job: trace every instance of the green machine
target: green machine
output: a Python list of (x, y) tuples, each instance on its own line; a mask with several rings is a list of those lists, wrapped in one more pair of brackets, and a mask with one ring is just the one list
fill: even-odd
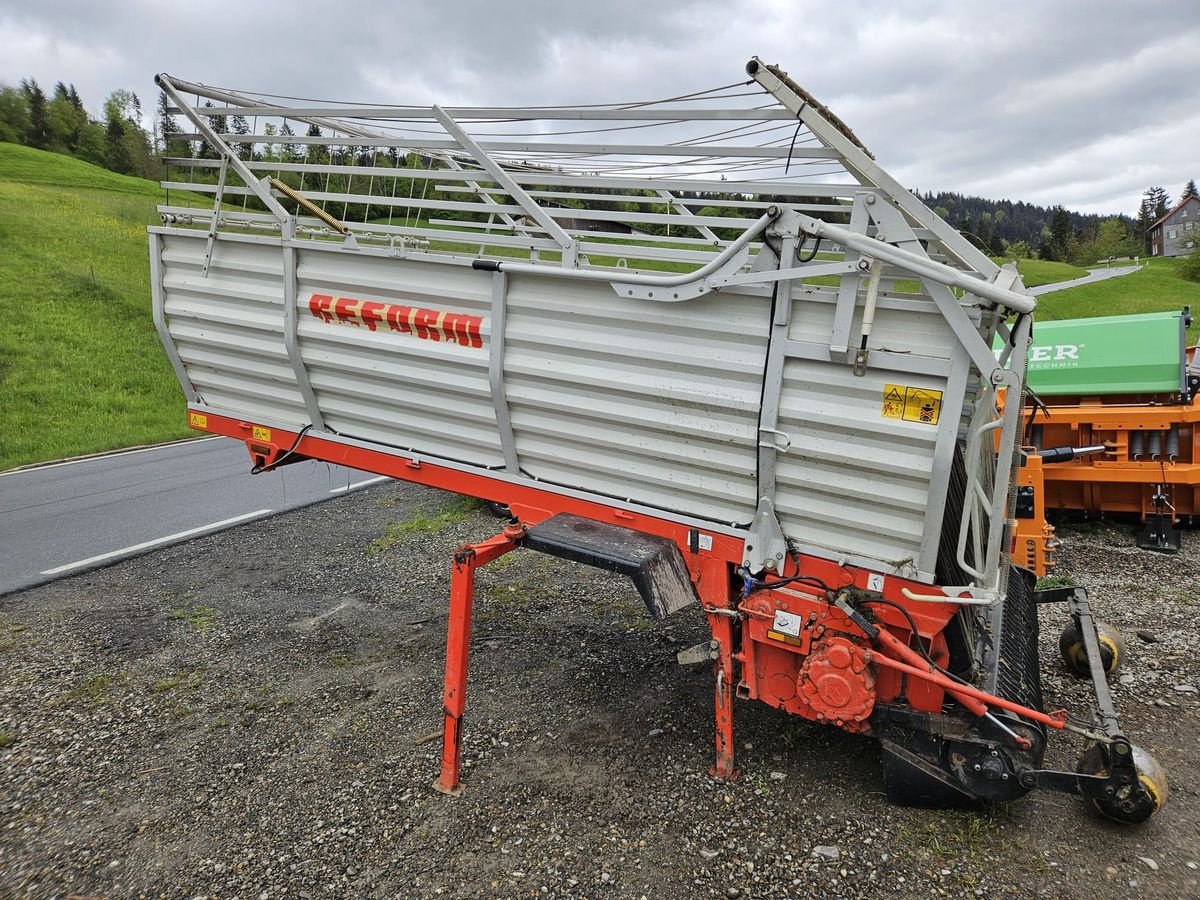
[(1190, 306), (1181, 311), (1036, 322), (1029, 352), (1027, 383), (1041, 397), (1059, 396), (1148, 395), (1176, 394), (1185, 401), (1190, 395), (1187, 366), (1186, 331), (1191, 322)]

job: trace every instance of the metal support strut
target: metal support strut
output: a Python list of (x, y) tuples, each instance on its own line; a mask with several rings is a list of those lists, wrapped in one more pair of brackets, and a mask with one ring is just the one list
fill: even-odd
[(443, 704), (444, 710), (443, 747), (440, 778), (433, 785), (436, 790), (454, 797), (461, 793), (462, 727), (465, 710), (473, 600), (474, 578), (476, 568), (494, 560), (516, 548), (524, 533), (523, 525), (512, 524), (505, 527), (502, 533), (479, 544), (462, 546), (454, 555), (451, 582)]
[(715, 611), (710, 610), (708, 616), (713, 637), (717, 644), (718, 655), (714, 662), (715, 688), (715, 763), (710, 772), (711, 777), (723, 780), (734, 780), (739, 776), (734, 761), (733, 730), (734, 674), (733, 639), (733, 622), (730, 617), (721, 614), (725, 610)]

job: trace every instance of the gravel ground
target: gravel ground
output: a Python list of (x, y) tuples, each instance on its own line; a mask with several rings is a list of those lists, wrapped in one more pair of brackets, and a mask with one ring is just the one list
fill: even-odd
[[(1175, 558), (1139, 552), (1130, 530), (1092, 527), (1067, 532), (1060, 571), (1088, 585), (1100, 615), (1126, 632), (1131, 660), (1113, 688), (1127, 728), (1171, 773), (1171, 801), (1150, 825), (1128, 830), (1101, 820), (1076, 799), (1044, 792), (982, 813), (909, 810), (885, 803), (873, 741), (798, 721), (759, 704), (740, 703), (736, 714), (740, 781), (711, 781), (711, 672), (677, 667), (674, 653), (707, 637), (703, 620), (693, 607), (663, 624), (650, 623), (633, 588), (621, 579), (521, 550), (480, 571), (461, 798), (448, 799), (430, 789), (438, 770), (440, 699), (450, 552), (459, 544), (495, 533), (497, 521), (453, 497), (410, 485), (389, 484), (0, 600), (0, 897), (634, 897), (1200, 897), (1200, 668), (1195, 617), (1200, 604), (1200, 534)], [(1049, 704), (1086, 706), (1085, 692), (1056, 659), (1059, 609), (1046, 608), (1042, 643)], [(1072, 767), (1079, 747), (1060, 739), (1049, 761)]]

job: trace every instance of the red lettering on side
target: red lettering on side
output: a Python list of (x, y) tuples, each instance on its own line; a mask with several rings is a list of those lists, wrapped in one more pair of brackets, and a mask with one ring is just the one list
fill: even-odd
[(481, 326), (484, 318), (477, 316), (468, 316), (469, 320), (467, 326), (467, 334), (470, 342), (469, 346), (473, 348), (482, 348), (483, 344), (481, 333)]
[(462, 321), (465, 317), (460, 314), (454, 313), (446, 313), (442, 325), (442, 330), (446, 340), (449, 342), (454, 342), (465, 346), (465, 327)]
[(412, 334), (412, 325), (411, 325), (413, 309), (407, 306), (393, 305), (388, 305), (386, 315), (386, 321), (390, 330), (406, 334)]
[(437, 328), (437, 321), (441, 313), (430, 309), (418, 308), (414, 318), (414, 328), (418, 338), (439, 341), (441, 336)]
[(333, 321), (333, 316), (330, 310), (333, 303), (333, 297), (330, 295), (314, 293), (310, 299), (309, 305), (311, 313), (325, 322), (329, 323)]
[(364, 301), (359, 311), (359, 317), (363, 324), (373, 333), (376, 329), (376, 324), (385, 321), (385, 317), (387, 306), (383, 303), (371, 301)]
[(353, 324), (359, 324), (355, 321), (358, 307), (363, 302), (354, 298), (342, 297), (338, 297), (334, 304), (334, 313), (339, 321), (346, 322)]
[(481, 348), (483, 344), (481, 332), (483, 317), (479, 316), (358, 299), (350, 297), (335, 297), (327, 294), (313, 293), (308, 301), (311, 314), (327, 323), (340, 322), (366, 327), (373, 332), (381, 325), (385, 325), (388, 330), (405, 334), (412, 334), (424, 340), (453, 342), (465, 347)]
[(442, 326), (442, 330), (448, 341), (453, 341), (464, 347), (472, 346), (479, 347), (483, 345), (479, 335), (479, 329), (483, 318), (466, 314), (454, 313), (447, 313)]

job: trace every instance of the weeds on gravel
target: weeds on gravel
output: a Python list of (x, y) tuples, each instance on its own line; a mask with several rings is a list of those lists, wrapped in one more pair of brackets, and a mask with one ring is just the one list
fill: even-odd
[(154, 683), (151, 687), (152, 692), (158, 694), (164, 694), (176, 689), (193, 690), (201, 686), (203, 682), (204, 671), (203, 667), (188, 671), (181, 672), (174, 676)]
[(389, 523), (384, 534), (370, 543), (369, 550), (375, 553), (384, 552), (402, 541), (408, 536), (436, 532), (451, 524), (465, 520), (482, 507), (480, 502), (474, 498), (459, 496), (448, 507), (439, 512), (431, 512), (422, 507), (416, 510), (410, 518), (404, 521)]
[(0, 624), (0, 653), (13, 648), (18, 642), (18, 636), (27, 630), (27, 626), (23, 625), (13, 625), (7, 626), (6, 633), (4, 625)]
[(760, 772), (756, 772), (746, 776), (746, 780), (753, 789), (756, 795), (767, 796), (771, 795), (771, 787), (767, 778)]
[[(107, 674), (98, 674), (86, 678), (78, 687), (59, 696), (55, 702), (60, 705), (66, 705), (70, 703), (79, 701), (84, 702), (92, 706), (96, 706), (107, 701), (113, 684), (113, 677)], [(123, 675), (118, 677), (122, 685), (127, 681), (127, 677)]]
[(194, 604), (189, 608), (178, 608), (169, 613), (169, 618), (176, 621), (184, 621), (195, 631), (202, 634), (220, 624), (219, 612), (215, 608), (202, 604)]
[(15, 742), (15, 737), (11, 732), (5, 731), (0, 731), (0, 750), (7, 748)]
[(928, 822), (923, 829), (925, 841), (928, 849), (940, 856), (962, 859), (972, 858), (985, 849), (988, 837), (999, 826), (997, 813), (968, 811), (959, 812), (946, 811), (942, 819)]

